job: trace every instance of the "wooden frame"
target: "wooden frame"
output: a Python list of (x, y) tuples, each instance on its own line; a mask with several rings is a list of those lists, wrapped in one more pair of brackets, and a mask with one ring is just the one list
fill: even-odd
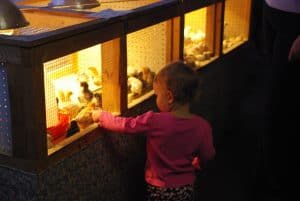
[[(57, 151), (52, 152), (48, 156), (46, 134), (46, 117), (43, 63), (70, 54), (101, 43), (102, 55), (101, 53), (103, 75), (103, 108), (117, 114), (128, 115), (136, 114), (143, 108), (147, 107), (148, 102), (153, 100), (153, 96), (132, 108), (128, 108), (127, 95), (127, 35), (138, 30), (163, 22), (167, 23), (166, 35), (168, 35), (166, 44), (167, 48), (167, 61), (183, 59), (184, 37), (183, 31), (184, 25), (184, 15), (188, 12), (210, 6), (206, 14), (210, 16), (207, 20), (206, 27), (212, 34), (205, 38), (219, 59), (223, 56), (222, 51), (224, 11), (224, 0), (207, 0), (203, 1), (187, 0), (168, 0), (142, 7), (133, 10), (127, 14), (108, 19), (90, 18), (87, 12), (69, 11), (60, 11), (48, 9), (33, 9), (25, 12), (65, 15), (71, 18), (79, 18), (83, 19), (82, 23), (69, 26), (35, 35), (19, 36), (0, 36), (0, 55), (4, 54), (8, 65), (8, 81), (10, 96), (13, 152), (12, 156), (0, 155), (1, 164), (30, 171), (38, 171), (84, 148), (99, 137), (99, 129), (87, 130), (88, 135), (84, 134), (77, 136)], [(85, 18), (90, 19), (85, 22)]]
[(145, 7), (138, 9), (136, 9), (126, 17), (126, 33), (130, 33), (141, 29), (167, 20), (178, 16), (181, 14), (181, 7), (179, 2), (175, 0), (176, 1), (170, 1), (170, 0), (165, 2), (163, 1), (155, 4), (156, 6)]
[[(121, 69), (120, 59), (114, 59), (121, 57), (121, 43), (120, 41), (124, 34), (123, 23), (119, 21), (112, 21), (108, 23), (104, 19), (103, 23), (99, 20), (95, 20), (77, 25), (60, 29), (47, 33), (38, 35), (5, 37), (0, 40), (0, 52), (6, 54), (8, 68), (7, 68), (9, 92), (11, 106), (12, 144), (12, 156), (1, 156), (1, 163), (8, 164), (25, 169), (33, 170), (38, 169), (52, 161), (52, 155), (48, 156), (47, 149), (46, 127), (45, 116), (46, 112), (45, 105), (44, 80), (43, 63), (63, 56), (89, 47), (95, 45), (103, 43), (103, 49), (110, 48), (114, 50), (113, 52), (106, 51), (102, 56), (107, 61), (113, 61), (112, 65), (108, 62), (103, 66), (104, 72)], [(81, 136), (67, 146), (62, 148), (60, 152), (53, 154), (53, 159), (66, 157), (64, 153), (71, 153), (81, 149), (97, 135), (94, 131), (93, 134), (85, 135)], [(106, 104), (103, 107), (109, 111), (120, 112), (120, 99), (110, 105)], [(116, 84), (109, 92), (121, 98), (121, 85)], [(113, 72), (113, 77), (109, 78), (114, 82), (119, 79), (121, 71)], [(107, 90), (109, 82), (106, 82), (103, 87)], [(72, 19), (72, 12), (66, 14)], [(74, 18), (78, 17), (78, 14), (74, 13)], [(24, 160), (32, 162), (24, 163)]]
[(225, 1), (223, 0), (204, 0), (200, 1), (190, 0), (181, 0), (181, 1), (183, 5), (183, 12), (185, 13), (196, 10), (200, 8), (201, 8), (211, 5), (216, 4), (218, 2)]

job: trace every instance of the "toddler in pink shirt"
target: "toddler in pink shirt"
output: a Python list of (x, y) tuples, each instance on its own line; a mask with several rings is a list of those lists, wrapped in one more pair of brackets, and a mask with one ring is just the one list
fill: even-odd
[(99, 122), (99, 126), (112, 131), (130, 135), (143, 134), (147, 137), (146, 149), (147, 153), (147, 159), (145, 167), (145, 180), (147, 183), (148, 201), (172, 200), (185, 201), (193, 201), (193, 184), (195, 180), (195, 171), (200, 168), (202, 164), (214, 158), (215, 154), (215, 149), (213, 145), (212, 130), (209, 122), (199, 116), (190, 113), (189, 104), (193, 98), (198, 85), (198, 78), (195, 71), (183, 63), (178, 61), (170, 64), (159, 71), (154, 80), (153, 85), (154, 92), (156, 96), (156, 103), (160, 112), (155, 112), (149, 111), (143, 114), (133, 117), (124, 117), (114, 116), (108, 112), (98, 110), (93, 112), (93, 117), (94, 121)]

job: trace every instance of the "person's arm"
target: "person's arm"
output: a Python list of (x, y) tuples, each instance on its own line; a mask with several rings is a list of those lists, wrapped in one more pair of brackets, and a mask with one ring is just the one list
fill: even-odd
[(153, 112), (150, 111), (135, 117), (125, 117), (115, 116), (113, 115), (109, 112), (103, 111), (99, 111), (99, 110), (93, 112), (93, 119), (94, 121), (99, 123), (99, 126), (111, 131), (118, 132), (131, 133), (129, 134), (140, 133), (145, 132), (151, 129), (151, 123), (150, 123)]
[(289, 53), (289, 58), (288, 58), (290, 62), (295, 63), (300, 63), (300, 34), (295, 40), (293, 43)]

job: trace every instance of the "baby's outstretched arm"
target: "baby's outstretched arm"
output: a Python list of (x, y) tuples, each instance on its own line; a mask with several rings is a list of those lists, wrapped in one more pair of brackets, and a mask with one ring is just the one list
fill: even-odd
[(92, 117), (93, 121), (98, 123), (100, 118), (100, 116), (103, 110), (101, 109), (95, 109), (97, 110), (93, 110), (92, 113)]
[(98, 123), (102, 128), (116, 132), (122, 132), (130, 134), (135, 134), (142, 133), (148, 130), (149, 130), (149, 118), (150, 120), (154, 112), (147, 112), (143, 114), (139, 115), (135, 117), (126, 117), (116, 116), (109, 112), (101, 110), (102, 109), (97, 109), (92, 111), (92, 118), (94, 122)]

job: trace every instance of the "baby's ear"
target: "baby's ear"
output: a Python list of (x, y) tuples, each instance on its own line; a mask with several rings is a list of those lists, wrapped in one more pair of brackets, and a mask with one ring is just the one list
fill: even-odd
[(174, 97), (173, 93), (169, 90), (167, 92), (167, 96), (168, 104), (173, 104), (174, 102)]

